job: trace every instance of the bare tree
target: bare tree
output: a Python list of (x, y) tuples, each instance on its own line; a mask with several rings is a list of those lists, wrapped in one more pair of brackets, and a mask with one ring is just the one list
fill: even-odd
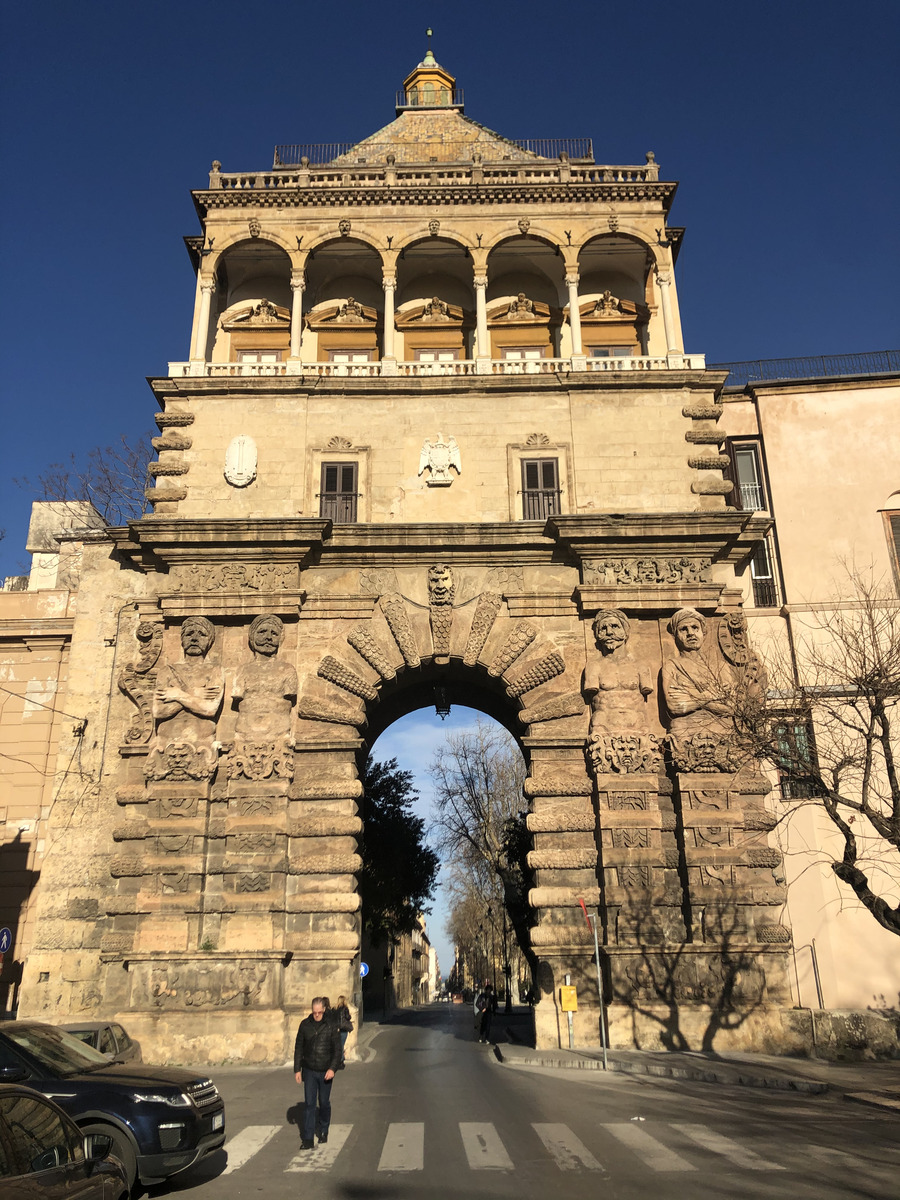
[(91, 449), (80, 459), (73, 453), (67, 462), (52, 464), (33, 482), (26, 478), (17, 479), (17, 483), (43, 500), (74, 504), (89, 501), (110, 526), (123, 525), (142, 516), (149, 506), (145, 494), (148, 482), (148, 465), (154, 453), (149, 431), (133, 439), (123, 434), (116, 444)]
[(522, 789), (525, 775), (524, 763), (510, 736), (480, 721), (473, 731), (448, 735), (444, 744), (438, 748), (428, 771), (434, 786), (438, 846), (445, 856), (453, 859), (476, 878), (495, 880), (499, 895), (520, 950), (534, 978), (537, 962), (530, 943), (531, 912), (526, 899), (529, 880), (523, 847)]
[(779, 770), (784, 798), (791, 807), (809, 804), (821, 806), (839, 835), (839, 850), (830, 868), (884, 928), (900, 937), (900, 907), (882, 893), (900, 891), (900, 708), (900, 601), (870, 572), (862, 574), (846, 569), (847, 582), (838, 599), (816, 606), (800, 628), (795, 617), (790, 651), (765, 654), (769, 678), (767, 712), (742, 712), (738, 733), (752, 752), (771, 761)]

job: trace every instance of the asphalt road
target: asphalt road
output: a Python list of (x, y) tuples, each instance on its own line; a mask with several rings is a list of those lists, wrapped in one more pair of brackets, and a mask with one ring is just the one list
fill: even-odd
[(212, 1072), (227, 1102), (227, 1146), (188, 1173), (145, 1193), (154, 1200), (170, 1197), (224, 1200), (258, 1196), (312, 1200), (504, 1200), (597, 1200), (681, 1200), (783, 1198), (894, 1200), (900, 1195), (900, 1141), (896, 1116), (854, 1106), (835, 1094), (813, 1096), (586, 1071), (504, 1066), (490, 1048), (474, 1042), (471, 1008), (443, 1004), (410, 1011), (378, 1031), (370, 1043), (372, 1058), (339, 1072), (333, 1091), (333, 1123), (328, 1145), (301, 1153), (297, 1123), (303, 1096), (289, 1069), (225, 1068)]

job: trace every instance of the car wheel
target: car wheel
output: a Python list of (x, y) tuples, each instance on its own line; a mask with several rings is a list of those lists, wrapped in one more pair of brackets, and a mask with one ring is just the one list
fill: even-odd
[(83, 1125), (81, 1128), (84, 1135), (96, 1134), (108, 1137), (112, 1140), (111, 1154), (120, 1160), (125, 1170), (129, 1192), (133, 1189), (137, 1176), (137, 1168), (136, 1157), (131, 1145), (124, 1134), (114, 1127), (103, 1123)]

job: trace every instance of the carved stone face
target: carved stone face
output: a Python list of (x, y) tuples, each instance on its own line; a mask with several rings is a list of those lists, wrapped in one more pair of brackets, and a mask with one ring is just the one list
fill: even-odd
[(202, 657), (206, 655), (212, 644), (214, 635), (207, 622), (196, 618), (189, 618), (182, 627), (181, 638), (182, 649), (186, 657)]
[(428, 229), (431, 236), (437, 236), (440, 229), (440, 221), (436, 219), (431, 219), (428, 224)]
[(627, 642), (627, 633), (615, 613), (600, 613), (594, 623), (594, 631), (598, 648), (605, 654), (609, 654)]
[(271, 617), (260, 622), (252, 627), (249, 636), (249, 646), (256, 653), (268, 656), (276, 654), (283, 638), (283, 624), (277, 617)]
[(432, 603), (447, 603), (451, 597), (453, 590), (453, 581), (452, 570), (449, 566), (442, 564), (437, 564), (430, 568), (428, 580), (429, 588), (429, 596)]
[(675, 629), (675, 636), (679, 649), (683, 651), (698, 651), (702, 645), (704, 637), (704, 625), (697, 617), (685, 616)]

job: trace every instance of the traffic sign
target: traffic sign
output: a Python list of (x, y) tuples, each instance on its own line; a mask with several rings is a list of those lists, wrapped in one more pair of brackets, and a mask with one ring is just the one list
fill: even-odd
[(4, 954), (9, 951), (12, 945), (12, 934), (9, 928), (3, 927), (5, 928), (0, 929), (0, 954)]
[(360, 974), (361, 978), (365, 978), (369, 972), (369, 967), (367, 963), (361, 961), (360, 968)]

